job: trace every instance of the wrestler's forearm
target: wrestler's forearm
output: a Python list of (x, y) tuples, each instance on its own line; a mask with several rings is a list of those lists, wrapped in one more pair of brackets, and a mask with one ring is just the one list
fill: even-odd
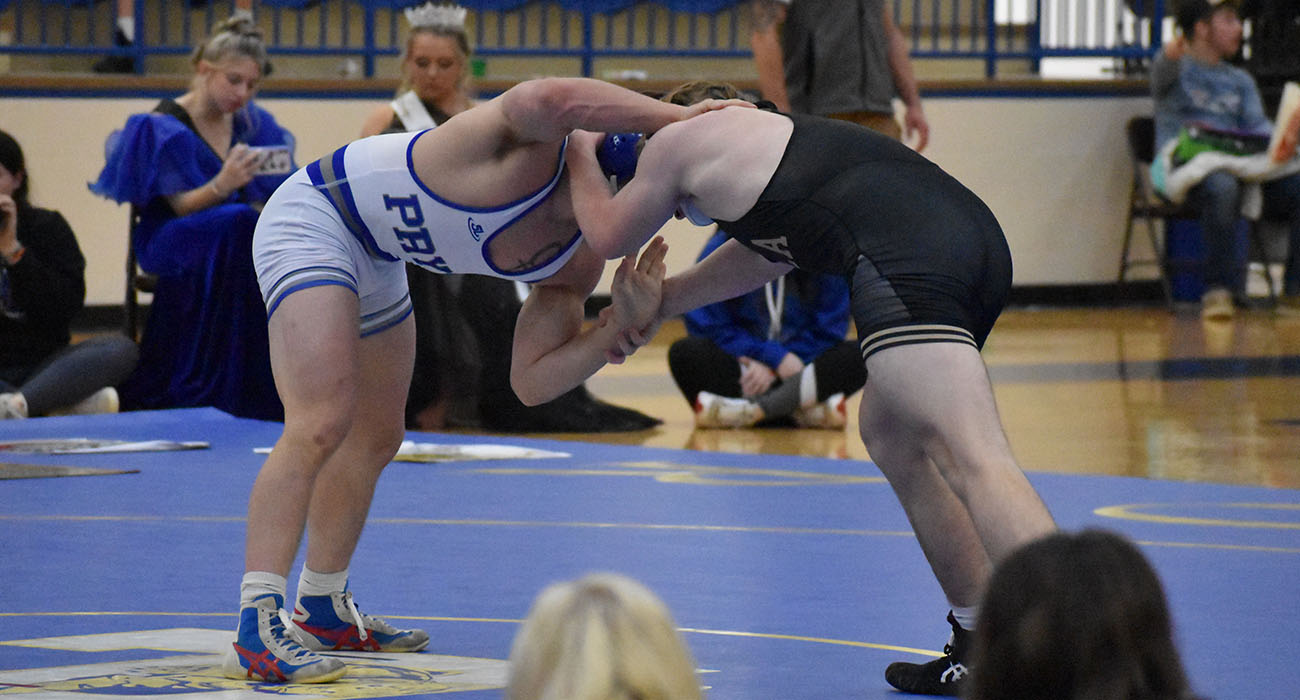
[(520, 83), (503, 95), (502, 107), (508, 119), (520, 132), (538, 140), (554, 140), (575, 129), (603, 132), (652, 132), (686, 117), (688, 111), (685, 107), (669, 104), (607, 82), (586, 78), (545, 78)]
[(789, 264), (771, 262), (734, 240), (729, 240), (704, 259), (686, 270), (664, 281), (659, 318), (670, 318), (702, 306), (743, 295), (784, 274), (793, 269)]
[(539, 287), (534, 289), (519, 315), (516, 326), (511, 374), (511, 386), (522, 403), (532, 406), (550, 401), (582, 383), (605, 365), (607, 349), (617, 346), (619, 329), (598, 323), (583, 328), (583, 300), (559, 291)]

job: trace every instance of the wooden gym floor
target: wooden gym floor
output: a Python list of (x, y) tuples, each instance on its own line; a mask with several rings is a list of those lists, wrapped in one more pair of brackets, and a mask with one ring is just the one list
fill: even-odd
[[(1300, 318), (1278, 317), (1267, 311), (1245, 311), (1229, 322), (1204, 322), (1193, 309), (1171, 313), (1161, 308), (1010, 310), (1003, 313), (984, 350), (1005, 427), (1022, 468), (1029, 471), (1136, 476), (1174, 480), (1300, 488)], [(582, 436), (588, 441), (754, 454), (779, 454), (869, 459), (855, 429), (859, 397), (850, 402), (850, 428), (843, 433), (811, 430), (694, 430), (690, 410), (667, 373), (666, 347), (685, 331), (674, 323), (624, 365), (606, 367), (587, 383), (592, 392), (609, 401), (635, 407), (665, 421), (658, 429), (641, 433)]]

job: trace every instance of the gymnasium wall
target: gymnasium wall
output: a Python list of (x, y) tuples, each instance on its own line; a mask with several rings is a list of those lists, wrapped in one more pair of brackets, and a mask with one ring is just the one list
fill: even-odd
[[(1129, 172), (1123, 125), (1131, 115), (1151, 112), (1151, 102), (1138, 87), (1108, 88), (998, 83), (995, 88), (979, 85), (922, 87), (933, 136), (925, 153), (987, 201), (1005, 229), (1015, 263), (1016, 286), (1109, 284), (1114, 281), (1124, 226)], [(104, 139), (132, 113), (149, 110), (158, 99), (153, 96), (60, 96), (47, 91), (34, 95), (0, 91), (0, 127), (17, 137), (25, 151), (32, 180), (31, 199), (37, 205), (60, 210), (76, 231), (87, 258), (87, 305), (122, 304), (128, 209), (92, 195), (85, 186), (102, 168)], [(297, 158), (300, 166), (355, 138), (362, 119), (380, 99), (372, 92), (363, 99), (317, 98), (302, 92), (283, 96), (270, 93), (258, 101), (297, 136)], [(708, 232), (670, 223), (669, 271), (689, 266)], [(612, 263), (600, 290), (607, 290)]]

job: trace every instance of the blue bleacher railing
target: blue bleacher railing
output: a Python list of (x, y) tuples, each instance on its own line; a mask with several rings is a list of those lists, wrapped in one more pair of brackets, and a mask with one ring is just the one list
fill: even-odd
[[(594, 75), (597, 60), (614, 57), (741, 58), (749, 56), (747, 0), (464, 0), (461, 4), (471, 10), (469, 24), (478, 57), (557, 57), (577, 59), (581, 75)], [(887, 0), (911, 45), (911, 56), (920, 59), (964, 59), (982, 62), (985, 77), (996, 77), (1004, 60), (1025, 61), (1016, 73), (1036, 72), (1042, 59), (1060, 57), (1110, 58), (1127, 65), (1147, 61), (1160, 46), (1166, 0)], [(0, 54), (45, 56), (115, 54), (132, 58), (136, 72), (143, 72), (146, 57), (184, 54), (235, 8), (232, 0), (135, 0), (135, 42), (128, 46), (114, 46), (115, 9), (113, 0), (0, 0)], [(409, 0), (257, 0), (253, 8), (274, 56), (337, 56), (358, 60), (362, 76), (375, 76), (376, 58), (399, 55), (406, 28), (401, 9), (420, 3)]]

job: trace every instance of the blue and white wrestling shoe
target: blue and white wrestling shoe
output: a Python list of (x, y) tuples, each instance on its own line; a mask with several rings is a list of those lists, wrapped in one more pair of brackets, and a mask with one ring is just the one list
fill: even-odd
[(268, 594), (255, 599), (253, 606), (241, 609), (237, 638), (227, 651), (222, 666), (222, 672), (228, 678), (269, 683), (324, 683), (336, 680), (346, 674), (346, 667), (341, 660), (320, 655), (308, 650), (288, 635), (285, 623), (281, 616), (283, 601), (280, 595)]
[(426, 631), (397, 629), (382, 619), (360, 613), (354, 603), (350, 592), (345, 591), (319, 596), (301, 596), (296, 604), (292, 618), (292, 627), (289, 632), (302, 646), (314, 651), (349, 651), (418, 652), (429, 644), (429, 636)]

